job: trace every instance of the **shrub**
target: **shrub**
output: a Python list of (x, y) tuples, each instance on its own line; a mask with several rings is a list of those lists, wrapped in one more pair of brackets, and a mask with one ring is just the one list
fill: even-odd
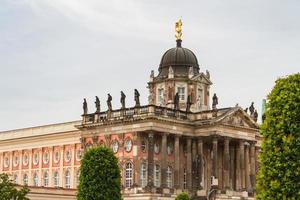
[(80, 176), (79, 180), (80, 180), (77, 197), (78, 200), (121, 200), (121, 177), (117, 159), (114, 155), (111, 149), (104, 147), (100, 146), (100, 147), (91, 148), (85, 153), (83, 158), (81, 161)]
[(183, 192), (184, 193), (179, 194), (175, 199), (176, 200), (191, 200), (188, 194)]
[(261, 133), (263, 137), (262, 150), (259, 160), (261, 165), (257, 180), (257, 199), (264, 200), (290, 200), (299, 199), (300, 195), (300, 73), (277, 80), (274, 88), (268, 97), (267, 108), (264, 122), (261, 127)]

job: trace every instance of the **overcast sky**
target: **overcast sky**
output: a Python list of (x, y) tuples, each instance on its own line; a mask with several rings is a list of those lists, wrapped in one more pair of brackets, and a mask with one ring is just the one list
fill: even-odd
[(127, 96), (127, 106), (133, 105), (133, 91), (135, 87), (141, 92), (141, 102), (146, 105), (148, 96), (147, 83), (151, 70), (155, 70), (156, 75), (161, 56), (166, 50), (175, 46), (174, 24), (181, 16), (183, 21), (183, 46), (194, 51), (199, 61), (201, 71), (209, 70), (213, 84), (211, 93), (217, 93), (219, 100), (219, 107), (233, 106), (237, 103), (243, 107), (249, 106), (252, 100), (261, 113), (261, 102), (271, 90), (277, 77), (300, 72), (300, 1), (294, 0), (213, 0), (209, 1), (199, 0), (192, 1), (158, 0), (149, 1), (135, 0), (0, 0), (0, 89), (1, 93), (0, 104), (0, 131), (70, 121), (79, 119), (82, 112), (82, 98), (87, 98), (90, 111), (94, 111), (94, 99), (96, 94), (100, 97), (102, 110), (106, 109), (107, 92), (113, 96), (113, 108), (119, 108), (120, 91), (123, 90)]

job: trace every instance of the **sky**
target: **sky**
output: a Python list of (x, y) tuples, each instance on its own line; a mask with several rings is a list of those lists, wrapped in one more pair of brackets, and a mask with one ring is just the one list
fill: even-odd
[(101, 100), (101, 110), (106, 110), (107, 92), (113, 96), (113, 108), (120, 108), (120, 90), (127, 95), (127, 106), (133, 106), (134, 88), (141, 92), (141, 104), (147, 104), (148, 91), (146, 87), (152, 69), (157, 74), (161, 57), (166, 50), (175, 46), (174, 23), (181, 17), (183, 22), (183, 39), (182, 46), (191, 49), (196, 55), (202, 72), (209, 70), (213, 84), (211, 88), (211, 94), (216, 93), (219, 99), (219, 107), (235, 106), (237, 102), (243, 108), (248, 107), (253, 101), (260, 114), (262, 99), (266, 98), (277, 78), (300, 72), (300, 1), (294, 0), (213, 0), (209, 1), (199, 0), (191, 1), (163, 0), (83, 0), (0, 0), (0, 121), (0, 131), (71, 121), (81, 119), (83, 98), (87, 99), (89, 109), (92, 113), (95, 108), (94, 103), (96, 94)]

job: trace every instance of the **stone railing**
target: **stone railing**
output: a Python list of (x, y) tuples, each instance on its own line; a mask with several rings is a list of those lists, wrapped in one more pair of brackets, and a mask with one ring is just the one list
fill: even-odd
[(94, 113), (83, 115), (82, 116), (82, 124), (104, 123), (106, 122), (122, 120), (129, 120), (142, 119), (150, 117), (161, 117), (182, 120), (189, 120), (189, 114), (184, 111), (171, 109), (172, 108), (163, 107), (152, 105), (145, 105), (147, 106), (134, 107), (122, 109), (114, 110), (109, 110), (104, 112)]

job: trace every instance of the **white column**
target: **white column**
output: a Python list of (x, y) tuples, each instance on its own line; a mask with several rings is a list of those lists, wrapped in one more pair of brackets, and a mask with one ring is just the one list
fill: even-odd
[[(52, 173), (53, 159), (53, 147), (49, 147), (49, 164), (48, 179), (48, 186), (52, 185), (52, 179), (53, 181), (52, 177)], [(45, 171), (43, 174), (44, 176)]]
[(20, 150), (19, 153), (19, 164), (18, 179), (18, 183), (21, 183), (19, 182), (21, 175), (22, 168), (23, 162), (23, 150)]
[[(39, 162), (38, 175), (39, 181), (41, 179), (42, 173), (43, 158), (43, 150), (41, 147), (39, 150)], [(30, 179), (33, 179), (33, 177), (30, 177)]]
[(3, 152), (0, 152), (0, 173), (4, 172), (3, 171), (4, 158), (3, 157)]
[(76, 146), (77, 145), (73, 144), (71, 146), (72, 157), (71, 160), (71, 172), (70, 170), (71, 174), (70, 187), (73, 188), (75, 188), (75, 184), (73, 183), (75, 183), (74, 179), (75, 181), (74, 177), (75, 175), (74, 171), (75, 173), (74, 165), (76, 158)]
[[(28, 167), (29, 165), (28, 169), (29, 167), (28, 177), (31, 177), (32, 171), (32, 166), (33, 156), (33, 152), (32, 148), (29, 152), (29, 156), (28, 154), (29, 158), (29, 159)], [(23, 174), (22, 172), (19, 181), (20, 179), (20, 183), (24, 182), (23, 181), (22, 174)], [(30, 184), (31, 179), (27, 180), (30, 181), (28, 183)]]
[(59, 176), (59, 186), (62, 187), (63, 187), (63, 171), (64, 155), (64, 146), (60, 146), (60, 161)]

